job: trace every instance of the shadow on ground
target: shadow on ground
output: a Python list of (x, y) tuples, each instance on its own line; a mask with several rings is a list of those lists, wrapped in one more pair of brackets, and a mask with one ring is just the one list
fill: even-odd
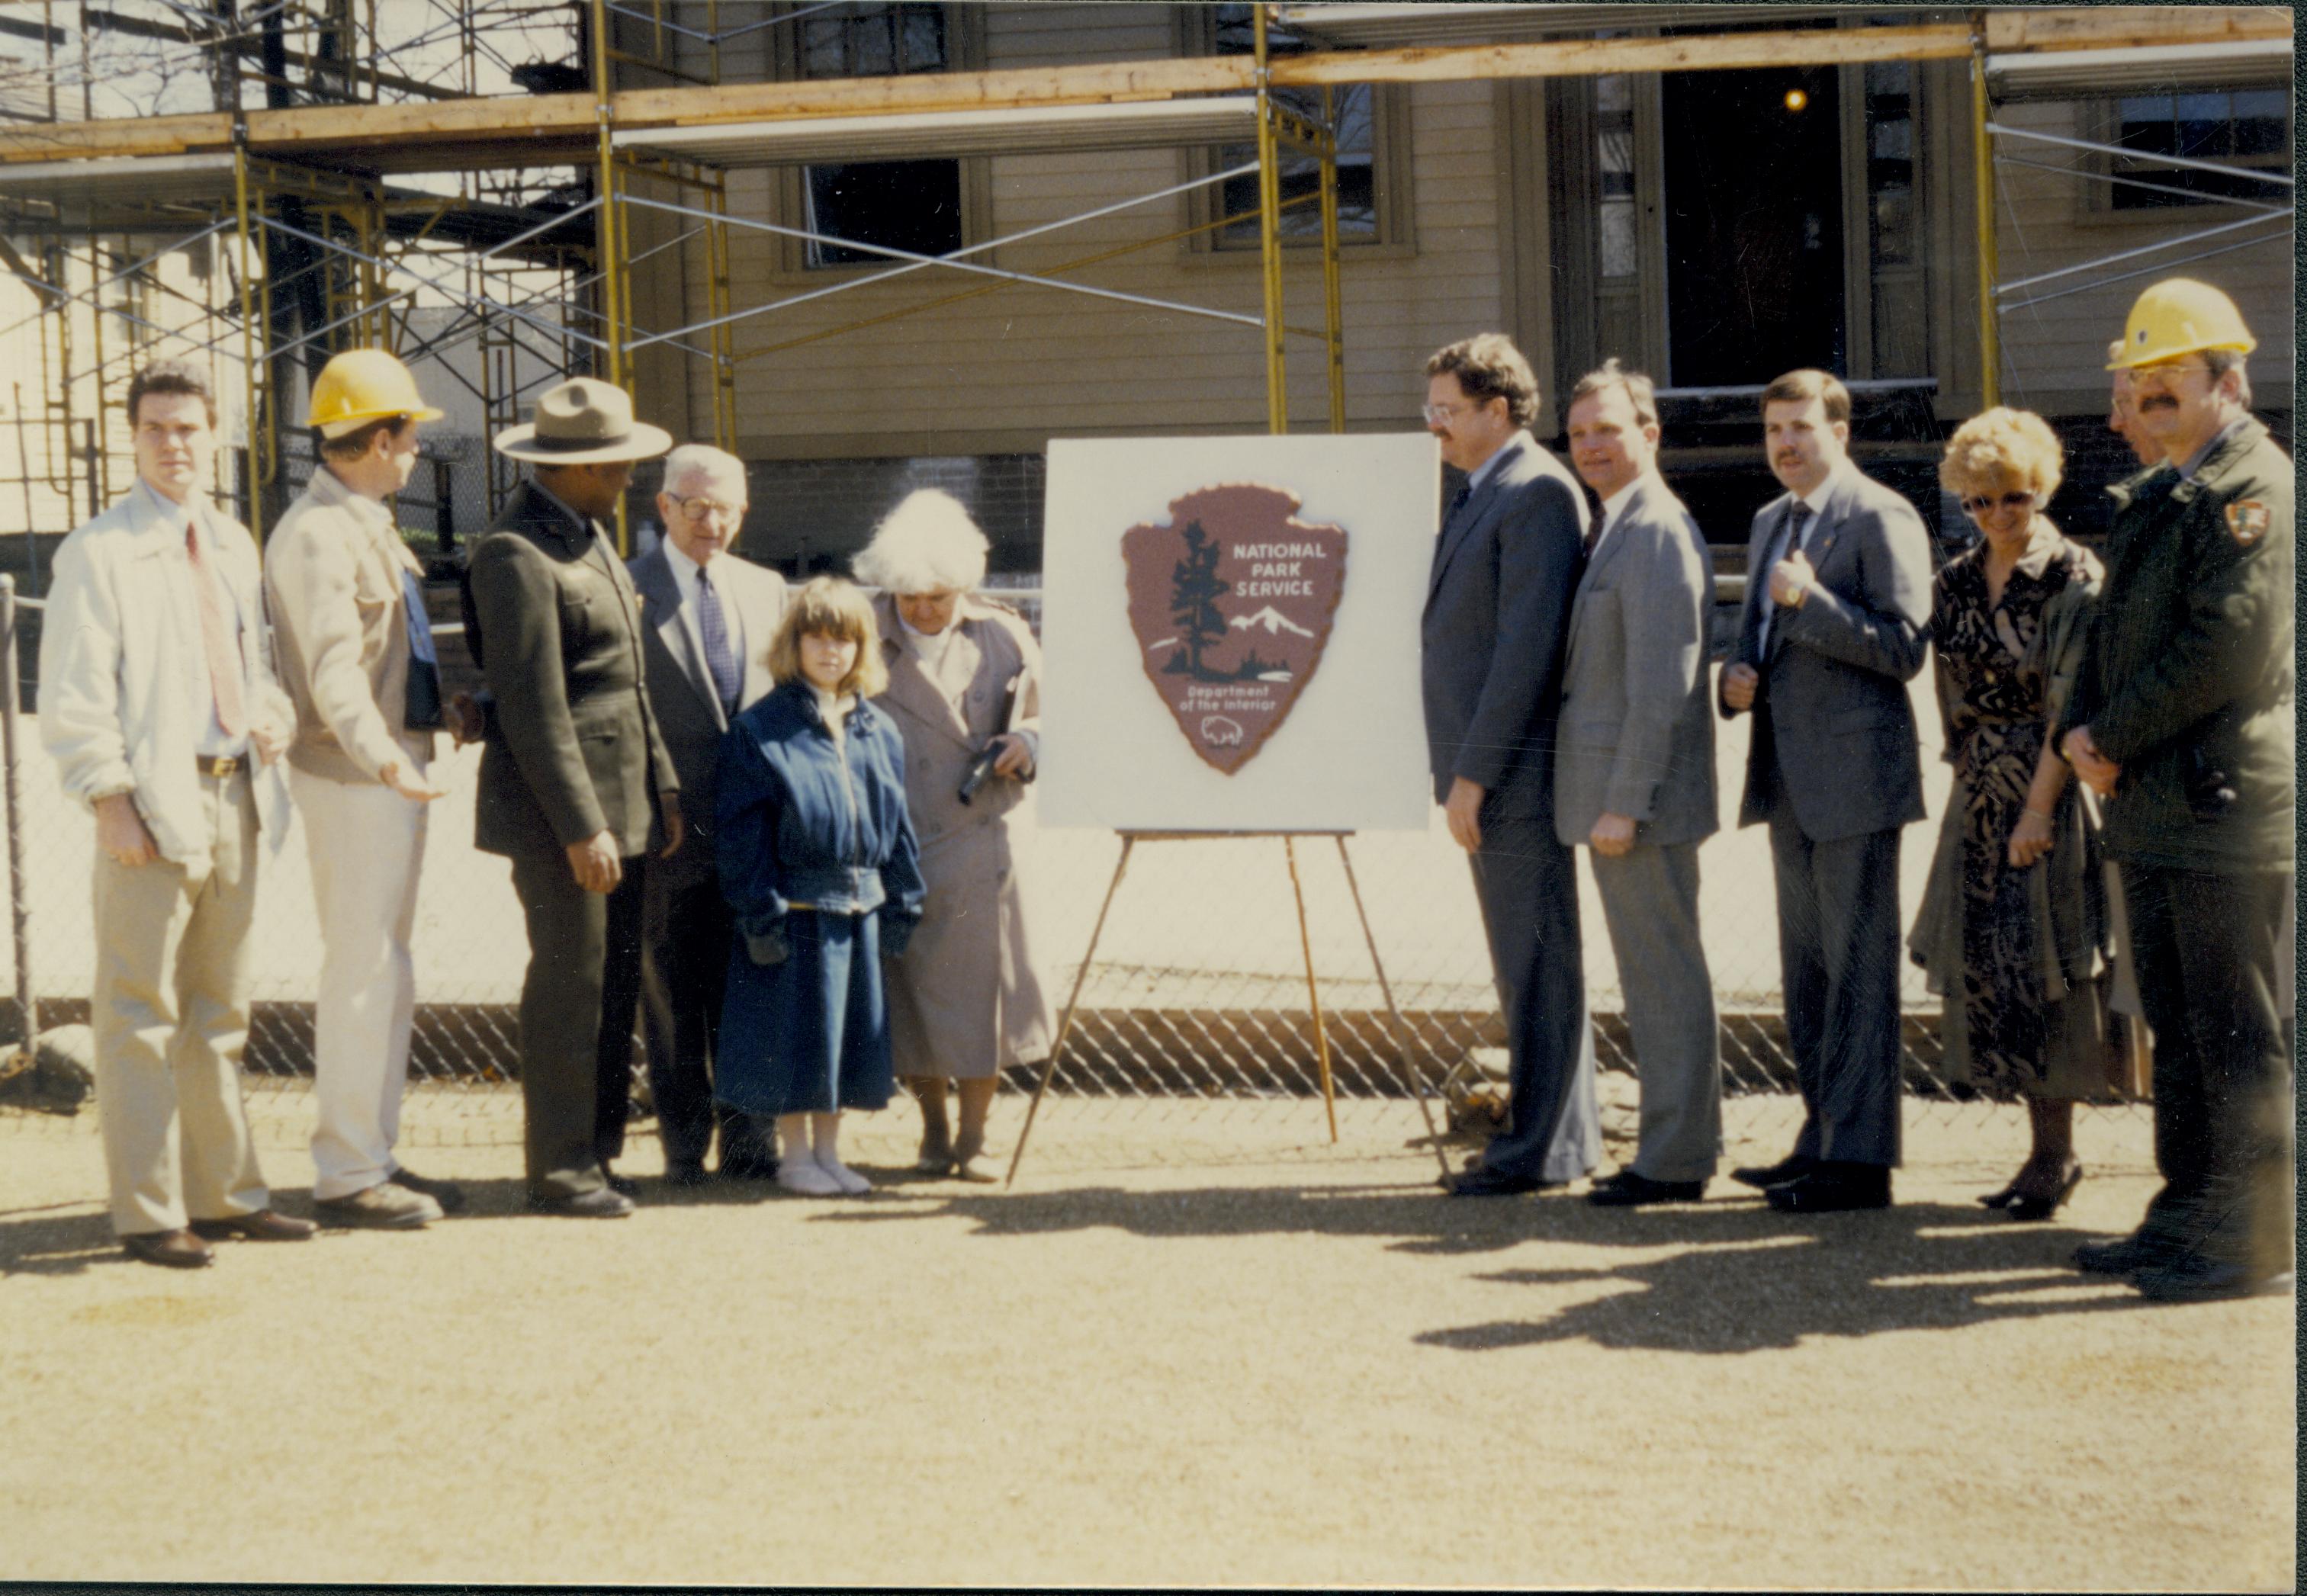
[(1026, 1237), (1107, 1227), (1154, 1240), (1284, 1233), (1388, 1240), (1396, 1251), (1464, 1256), (1556, 1241), (1581, 1249), (1617, 1248), (1644, 1255), (1595, 1266), (1507, 1268), (1476, 1277), (1502, 1285), (1542, 1288), (1579, 1300), (1545, 1314), (1425, 1332), (1419, 1343), (1475, 1352), (1577, 1339), (1616, 1349), (1728, 1353), (1792, 1347), (1805, 1336), (1849, 1336), (2145, 1306), (2127, 1287), (2078, 1274), (2069, 1258), (2083, 1233), (2061, 1225), (2020, 1225), (1977, 1208), (1922, 1202), (1872, 1213), (1802, 1217), (1780, 1216), (1756, 1198), (1629, 1211), (1599, 1209), (1572, 1197), (1449, 1201), (1428, 1189), (1351, 1186), (1264, 1189), (1229, 1188), (1147, 1193), (1102, 1188), (1032, 1194), (969, 1196), (828, 1209), (823, 1222), (867, 1225), (956, 1216), (973, 1222), (980, 1237)]

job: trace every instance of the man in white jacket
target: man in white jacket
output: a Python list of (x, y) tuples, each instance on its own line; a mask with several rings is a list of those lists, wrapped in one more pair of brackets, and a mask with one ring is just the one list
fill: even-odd
[(407, 1171), (393, 1155), (410, 1047), (415, 993), (411, 945), (429, 802), (440, 794), (426, 773), (442, 717), (438, 665), (423, 601), (421, 566), (400, 538), (386, 500), (405, 487), (417, 459), (419, 425), (442, 414), (424, 405), (409, 371), (387, 350), (363, 348), (338, 354), (319, 374), (312, 391), (307, 422), (320, 433), (320, 466), (265, 544), (265, 592), (276, 626), (280, 677), (296, 708), (296, 734), (288, 754), (290, 787), (304, 822), (323, 948), (316, 1014), (315, 1215), (327, 1224), (415, 1230), (465, 1206), (459, 1188)]
[(257, 894), (260, 834), (276, 850), (288, 825), (287, 794), (278, 762), (288, 742), (294, 711), (274, 681), (256, 548), (247, 530), (209, 502), (217, 413), (205, 373), (167, 361), (136, 373), (127, 396), (140, 480), (124, 499), (72, 534), (57, 551), (42, 632), (39, 708), (43, 742), (69, 794), (92, 807), (97, 823), (94, 897), (96, 964), (90, 1000), (95, 1065), (113, 1222), (130, 1257), (163, 1266), (198, 1267), (214, 1261), (206, 1241), (234, 1236), (270, 1241), (308, 1239), (314, 1226), (272, 1212), (246, 1123), (237, 1070), (249, 1027), (248, 938)]

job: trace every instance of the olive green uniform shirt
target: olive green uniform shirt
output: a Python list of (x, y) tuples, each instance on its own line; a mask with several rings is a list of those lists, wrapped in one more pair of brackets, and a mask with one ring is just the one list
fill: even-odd
[(2292, 869), (2295, 811), (2294, 707), (2294, 472), (2292, 463), (2257, 420), (2248, 420), (2215, 444), (2189, 477), (2158, 466), (2110, 489), (2118, 507), (2105, 559), (2107, 573), (2080, 681), (2058, 731), (2088, 725), (2100, 751), (2123, 768), (2105, 816), (2105, 845), (2114, 856), (2137, 864), (2225, 874)]

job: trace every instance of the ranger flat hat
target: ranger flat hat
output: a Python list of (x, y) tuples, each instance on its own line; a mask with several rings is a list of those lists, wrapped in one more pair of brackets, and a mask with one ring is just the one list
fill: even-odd
[(635, 421), (630, 399), (621, 388), (596, 379), (574, 377), (545, 391), (536, 401), (531, 423), (505, 430), (492, 439), (493, 449), (513, 459), (543, 464), (572, 465), (651, 459), (668, 451), (673, 441), (666, 430)]

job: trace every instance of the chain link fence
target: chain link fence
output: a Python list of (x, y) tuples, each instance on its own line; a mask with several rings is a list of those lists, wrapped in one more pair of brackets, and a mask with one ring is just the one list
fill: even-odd
[[(1461, 1131), (1477, 1135), (1503, 1097), (1503, 1034), (1470, 872), (1437, 816), (1428, 832), (1330, 837), (1154, 839), (1137, 844), (1123, 880), (1113, 881), (1121, 841), (1111, 833), (1042, 828), (1026, 880), (1028, 920), (1053, 1008), (1080, 982), (1078, 1010), (1037, 1136), (1072, 1123), (1175, 1125), (1252, 1100), (1303, 1099), (1309, 1140), (1324, 1135), (1322, 1068), (1307, 972), (1310, 961), (1326, 1040), (1331, 1091), (1353, 1120), (1422, 1134), (1405, 1082), (1450, 1100)], [(446, 749), (434, 768), (448, 794), (431, 807), (415, 935), (417, 1008), (404, 1137), (411, 1145), (518, 1142), (516, 1008), (527, 949), (507, 862), (471, 847), (478, 748)], [(1793, 1090), (1780, 1004), (1775, 895), (1766, 830), (1727, 828), (1702, 849), (1701, 917), (1721, 1018), (1721, 1050), (1734, 1124), (1740, 1099)], [(15, 776), (41, 1025), (84, 1023), (94, 950), (90, 906), (94, 827), (62, 792), (39, 739), (28, 686)], [(308, 1085), (321, 948), (301, 822), (266, 863), (252, 962), (258, 975), (244, 1072), (257, 1111), (296, 1112)], [(1902, 985), (1909, 1112), (1951, 1120), (1994, 1111), (1943, 1079), (1937, 1002), (1909, 965)], [(1634, 1068), (1617, 971), (1590, 873), (1580, 868), (1586, 982), (1601, 1068), (1625, 1073)], [(1948, 792), (1944, 766), (1926, 762), (1926, 796), (1934, 819), (1905, 834), (1901, 898), (1910, 922)], [(1719, 778), (1726, 813), (1732, 808), (1747, 753), (1745, 718), (1720, 725)], [(1927, 746), (1938, 723), (1925, 674), (1914, 691)], [(1092, 965), (1079, 965), (1111, 888), (1112, 897)], [(435, 617), (454, 619), (454, 586), (434, 585)], [(1029, 589), (1002, 596), (1038, 620), (1040, 594)], [(463, 653), (452, 632), (442, 650), (452, 683)], [(1036, 1070), (1017, 1069), (1004, 1090), (1031, 1091)], [(32, 1094), (0, 1089), (0, 1104), (39, 1106)], [(648, 1111), (636, 1040), (635, 1107)], [(15, 990), (13, 952), (0, 959), (0, 981)], [(74, 1120), (20, 1115), (62, 1128)]]

